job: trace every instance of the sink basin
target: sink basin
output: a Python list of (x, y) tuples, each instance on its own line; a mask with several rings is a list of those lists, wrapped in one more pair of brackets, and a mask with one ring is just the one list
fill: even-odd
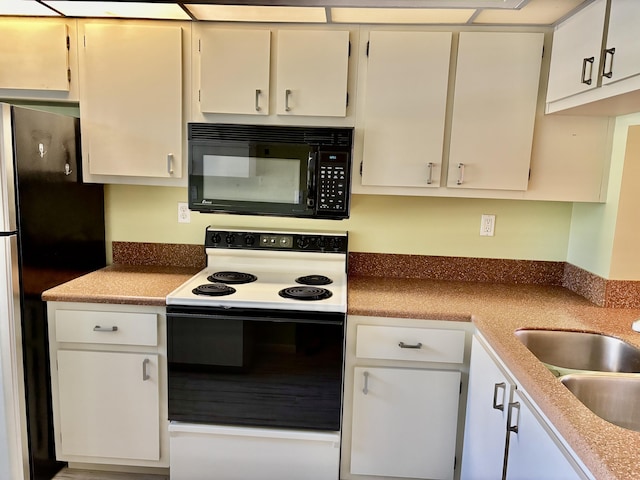
[(551, 368), (569, 369), (569, 371), (557, 371), (558, 375), (568, 373), (572, 370), (581, 370), (604, 372), (640, 373), (640, 349), (614, 337), (600, 334), (557, 330), (525, 330), (516, 330), (515, 335), (537, 358)]
[(561, 382), (587, 407), (598, 416), (614, 424), (631, 430), (640, 431), (640, 408), (638, 408), (638, 399), (640, 399), (640, 376), (634, 375), (609, 375), (587, 374), (570, 374), (561, 378)]

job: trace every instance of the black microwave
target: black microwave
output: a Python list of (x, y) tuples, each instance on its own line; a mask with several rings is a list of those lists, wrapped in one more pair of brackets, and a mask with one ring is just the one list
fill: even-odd
[(353, 128), (223, 124), (215, 123), (188, 123), (188, 197), (189, 209), (197, 212), (281, 216), (332, 219), (344, 219), (349, 217), (353, 136)]

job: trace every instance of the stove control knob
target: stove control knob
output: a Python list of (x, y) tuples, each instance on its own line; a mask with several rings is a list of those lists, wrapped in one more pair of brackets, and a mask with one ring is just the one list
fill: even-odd
[(326, 244), (324, 237), (319, 237), (317, 241), (317, 245), (320, 249), (324, 249), (326, 245), (325, 242)]
[(308, 238), (302, 236), (298, 238), (296, 243), (299, 248), (305, 249), (309, 247), (310, 242)]
[(340, 248), (342, 243), (341, 238), (337, 237), (333, 237), (335, 238), (331, 238), (330, 243), (330, 247), (333, 249), (338, 249)]
[(211, 241), (216, 244), (221, 242), (221, 235), (218, 233), (213, 233), (211, 236)]
[(235, 241), (235, 235), (233, 234), (229, 234), (226, 236), (226, 240), (227, 244), (233, 244)]
[(255, 236), (250, 234), (245, 236), (245, 244), (248, 246), (253, 246), (255, 243)]

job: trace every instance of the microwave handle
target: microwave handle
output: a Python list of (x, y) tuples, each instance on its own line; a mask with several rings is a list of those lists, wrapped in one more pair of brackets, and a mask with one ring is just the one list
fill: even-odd
[(307, 196), (306, 203), (308, 208), (315, 208), (316, 200), (316, 168), (317, 152), (310, 152), (308, 157), (307, 164)]

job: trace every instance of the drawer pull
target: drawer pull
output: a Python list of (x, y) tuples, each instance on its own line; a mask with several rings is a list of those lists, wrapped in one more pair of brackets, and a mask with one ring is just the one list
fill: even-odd
[(369, 394), (368, 393), (368, 383), (369, 373), (370, 372), (366, 371), (364, 373), (363, 371), (364, 381), (364, 386), (362, 390), (365, 395)]
[(93, 331), (100, 332), (114, 332), (118, 331), (118, 327), (117, 326), (105, 327), (99, 325), (95, 325), (97, 326), (94, 326)]
[(422, 347), (422, 343), (418, 342), (417, 344), (410, 345), (403, 342), (399, 342), (398, 346), (401, 348), (408, 349), (419, 349)]
[(149, 380), (150, 378), (150, 376), (147, 371), (147, 366), (150, 362), (151, 361), (147, 358), (145, 358), (142, 363), (142, 380), (145, 381)]

